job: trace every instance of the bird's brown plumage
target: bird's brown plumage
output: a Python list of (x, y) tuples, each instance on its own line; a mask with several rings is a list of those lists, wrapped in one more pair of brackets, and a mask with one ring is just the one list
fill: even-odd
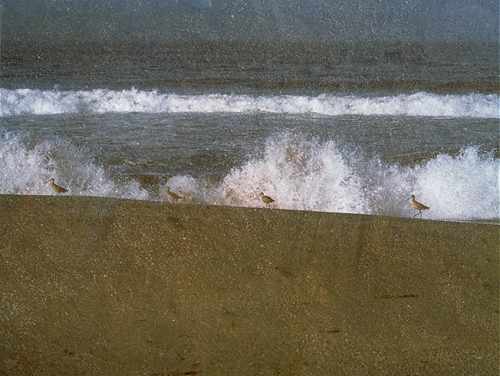
[(170, 190), (171, 189), (167, 187), (166, 193), (171, 200), (171, 201), (175, 202), (179, 201), (183, 199), (183, 196), (175, 192)]
[(57, 193), (66, 193), (68, 190), (65, 188), (55, 183), (55, 181), (52, 177), (50, 180), (49, 178), (49, 184), (54, 192)]
[(266, 195), (262, 192), (260, 192), (259, 196), (264, 204), (269, 205), (276, 201), (270, 197)]
[(417, 214), (421, 214), (423, 210), (429, 210), (430, 208), (422, 203), (417, 201), (415, 197), (415, 195), (411, 195), (411, 200), (410, 205), (413, 209), (417, 210)]

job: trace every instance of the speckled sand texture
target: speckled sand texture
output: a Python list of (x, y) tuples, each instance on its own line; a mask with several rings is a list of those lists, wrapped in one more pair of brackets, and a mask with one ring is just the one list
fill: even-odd
[(318, 213), (177, 205), (92, 198), (0, 196), (0, 375), (145, 375), (149, 376), (190, 375), (498, 375), (499, 313), (499, 225), (448, 223), (404, 219)]

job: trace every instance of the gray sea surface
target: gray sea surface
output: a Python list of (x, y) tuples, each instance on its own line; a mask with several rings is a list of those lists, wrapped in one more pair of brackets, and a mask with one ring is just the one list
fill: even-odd
[[(287, 208), (406, 215), (402, 209), (380, 208), (383, 193), (377, 200), (368, 195), (375, 189), (387, 190), (390, 183), (399, 186), (398, 201), (413, 191), (437, 201), (439, 195), (461, 195), (473, 205), (486, 194), (489, 207), (469, 217), (457, 209), (448, 213), (444, 210), (434, 218), (499, 218), (498, 211), (499, 96), (497, 45), (473, 43), (454, 44), (380, 43), (232, 42), (122, 42), (104, 43), (76, 42), (35, 44), (21, 41), (10, 41), (2, 46), (0, 78), (0, 134), (3, 145), (3, 163), (0, 168), (5, 180), (0, 186), (2, 193), (51, 193), (35, 181), (53, 175), (65, 184), (80, 184), (74, 175), (60, 165), (96, 165), (106, 173), (95, 186), (107, 179), (112, 182), (137, 181), (140, 186), (126, 197), (147, 198), (139, 189), (147, 190), (151, 198), (158, 198), (165, 187), (177, 186), (203, 202), (258, 206), (251, 193), (264, 188), (275, 196), (300, 195), (306, 185), (317, 186), (332, 185), (332, 192), (319, 192), (314, 203), (300, 203), (295, 199), (281, 206)], [(31, 183), (10, 184), (14, 175), (22, 173), (31, 168)], [(349, 195), (357, 189), (367, 202), (358, 207)], [(460, 173), (478, 171), (474, 187)], [(333, 196), (339, 197), (343, 205), (335, 206), (326, 198)], [(90, 183), (72, 189), (85, 194)], [(395, 174), (399, 180), (391, 183), (383, 177)], [(248, 192), (243, 187), (245, 180), (254, 187)], [(74, 150), (66, 154), (59, 152), (62, 147)], [(36, 161), (28, 167), (24, 164), (30, 158)], [(363, 181), (365, 175), (371, 175), (370, 182)], [(107, 195), (98, 189), (90, 193)]]

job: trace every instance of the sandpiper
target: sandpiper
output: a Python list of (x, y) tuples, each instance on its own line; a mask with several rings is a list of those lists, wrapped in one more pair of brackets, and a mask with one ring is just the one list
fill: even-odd
[(270, 197), (266, 195), (262, 192), (261, 191), (259, 195), (263, 203), (267, 206), (268, 206), (274, 202), (276, 201)]
[(183, 199), (183, 196), (169, 189), (171, 188), (167, 187), (166, 189), (166, 193), (170, 199), (170, 201), (175, 202), (179, 201)]
[(427, 206), (417, 201), (414, 194), (411, 195), (411, 200), (410, 205), (412, 208), (417, 210), (417, 212), (414, 217), (420, 214), (420, 216), (422, 215), (422, 211), (431, 209)]
[(55, 193), (66, 193), (68, 190), (65, 188), (55, 183), (55, 179), (54, 178), (50, 178), (48, 182), (52, 189)]

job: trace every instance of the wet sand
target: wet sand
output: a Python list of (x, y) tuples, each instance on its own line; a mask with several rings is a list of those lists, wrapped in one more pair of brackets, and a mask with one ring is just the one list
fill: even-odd
[(499, 225), (441, 222), (339, 214), (165, 204), (97, 198), (0, 196), (0, 375), (8, 375), (345, 375), (448, 375), (498, 375), (499, 266)]

